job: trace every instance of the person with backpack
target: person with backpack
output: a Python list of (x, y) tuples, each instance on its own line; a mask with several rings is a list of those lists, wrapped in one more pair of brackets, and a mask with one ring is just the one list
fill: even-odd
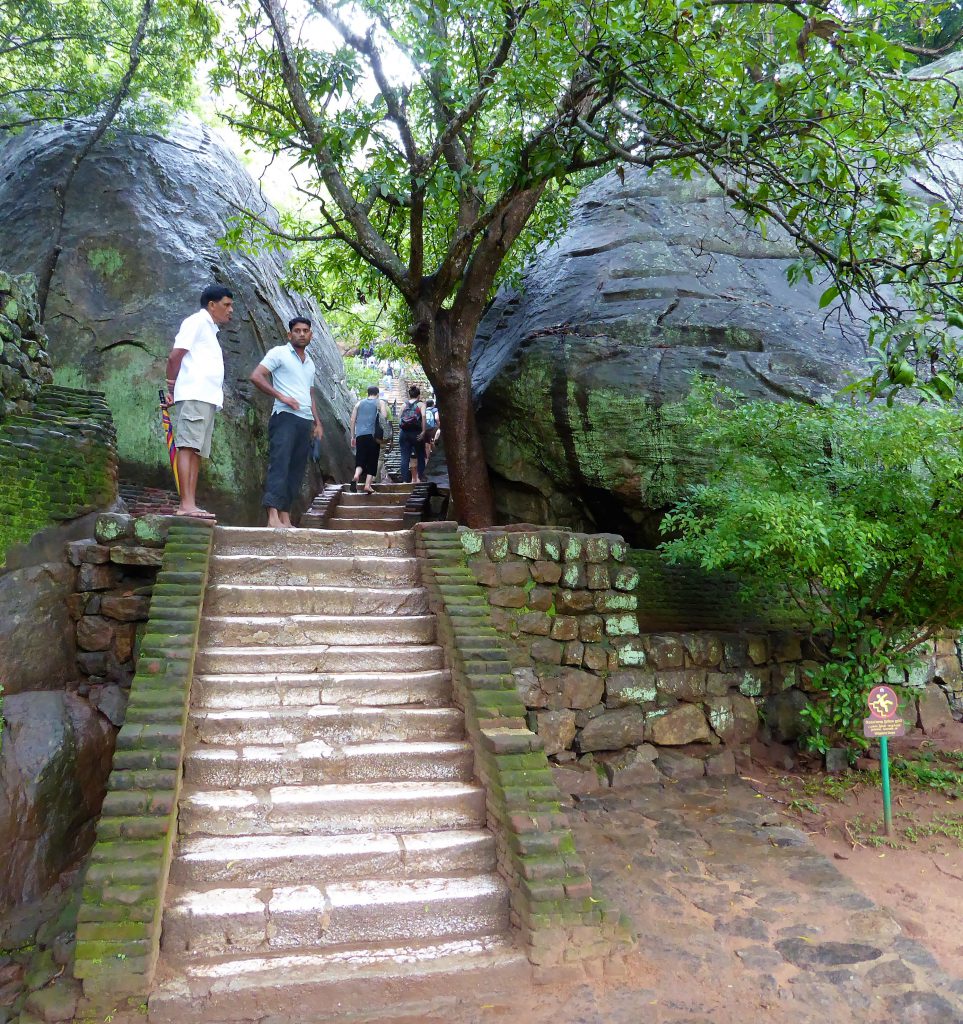
[(431, 456), (434, 448), (440, 436), (440, 416), (434, 395), (428, 401), (426, 407), (426, 440), (425, 444), (426, 456), (426, 465)]
[(352, 412), (350, 422), (350, 443), (355, 452), (355, 472), (350, 484), (351, 493), (356, 493), (363, 473), (365, 477), (363, 493), (374, 494), (372, 483), (378, 471), (378, 463), (381, 445), (386, 435), (387, 410), (383, 401), (379, 399), (379, 387), (371, 384), (367, 390), (367, 397), (357, 402)]
[[(425, 469), (425, 447), (424, 443), (427, 431), (426, 405), (420, 399), (420, 389), (415, 385), (411, 385), (408, 391), (409, 399), (402, 409), (398, 420), (399, 434), (400, 467), (402, 482), (420, 483)], [(413, 454), (417, 459), (417, 470), (413, 478), (410, 465)]]

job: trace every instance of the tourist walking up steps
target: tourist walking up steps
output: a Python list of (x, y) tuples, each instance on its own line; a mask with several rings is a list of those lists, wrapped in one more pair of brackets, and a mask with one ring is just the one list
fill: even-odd
[(233, 292), (226, 287), (215, 284), (204, 289), (200, 296), (200, 310), (182, 320), (166, 365), (166, 393), (177, 450), (176, 461), (180, 492), (176, 515), (214, 520), (214, 515), (196, 504), (196, 491), (201, 460), (209, 458), (216, 411), (223, 407), (224, 362), (217, 336), (219, 327), (231, 321), (233, 310)]
[(269, 457), (266, 488), (261, 502), (267, 511), (269, 528), (292, 528), (290, 513), (291, 504), (299, 495), (312, 439), (322, 440), (323, 431), (312, 390), (316, 367), (306, 351), (312, 337), (312, 323), (309, 318), (298, 316), (289, 321), (288, 343), (269, 350), (248, 378), (259, 390), (275, 399), (269, 423)]
[(355, 452), (355, 472), (350, 484), (350, 491), (355, 492), (363, 474), (364, 479), (363, 493), (374, 494), (372, 483), (378, 471), (378, 462), (380, 450), (380, 442), (384, 436), (384, 425), (387, 419), (387, 410), (384, 402), (380, 399), (378, 386), (372, 385), (367, 388), (367, 397), (357, 402), (352, 412), (350, 422), (351, 445)]
[[(426, 412), (425, 403), (420, 400), (420, 390), (415, 384), (408, 388), (409, 399), (402, 409), (398, 419), (399, 433), (400, 466), (402, 482), (421, 483), (424, 474), (425, 464)], [(417, 469), (413, 478), (410, 465), (413, 454), (417, 461)]]

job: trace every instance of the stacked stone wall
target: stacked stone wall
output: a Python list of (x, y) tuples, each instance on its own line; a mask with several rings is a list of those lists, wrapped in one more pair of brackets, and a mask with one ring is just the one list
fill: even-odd
[(42, 386), (52, 382), (53, 375), (47, 350), (48, 340), (40, 323), (36, 297), (36, 280), (30, 275), (15, 276), (0, 271), (0, 421), (12, 414), (27, 412)]

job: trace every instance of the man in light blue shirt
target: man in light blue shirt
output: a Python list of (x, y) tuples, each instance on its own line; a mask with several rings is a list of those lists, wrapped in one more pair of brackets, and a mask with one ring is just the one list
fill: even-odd
[(291, 529), (290, 506), (299, 493), (313, 437), (319, 440), (324, 436), (312, 389), (316, 367), (305, 351), (312, 338), (312, 324), (310, 319), (298, 316), (289, 321), (288, 344), (275, 347), (269, 350), (249, 377), (257, 389), (275, 398), (269, 425), (269, 457), (267, 482), (262, 504), (267, 510), (269, 527)]

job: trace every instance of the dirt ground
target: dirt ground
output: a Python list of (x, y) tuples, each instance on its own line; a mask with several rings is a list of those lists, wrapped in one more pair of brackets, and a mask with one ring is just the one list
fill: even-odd
[(788, 822), (807, 834), (818, 849), (862, 892), (893, 915), (907, 934), (929, 950), (948, 974), (963, 978), (963, 931), (957, 925), (963, 900), (963, 723), (930, 739), (917, 735), (891, 743), (894, 769), (892, 784), (894, 835), (889, 839), (883, 834), (881, 785), (878, 771), (857, 771), (833, 777), (803, 764), (803, 770), (787, 770), (755, 763), (743, 778), (774, 803)]

